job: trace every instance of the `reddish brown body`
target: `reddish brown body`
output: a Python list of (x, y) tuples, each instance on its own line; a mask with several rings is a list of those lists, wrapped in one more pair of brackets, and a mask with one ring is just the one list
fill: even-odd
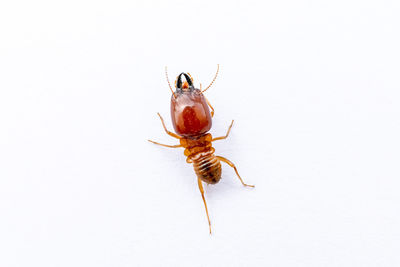
[(185, 149), (184, 153), (187, 158), (187, 162), (192, 163), (196, 174), (198, 178), (205, 182), (209, 184), (214, 184), (218, 183), (221, 178), (221, 165), (219, 160), (214, 154), (215, 150), (212, 146), (212, 137), (210, 133), (194, 138), (181, 138), (180, 143)]
[(191, 90), (185, 90), (181, 92), (176, 93), (176, 97), (172, 96), (171, 99), (171, 117), (175, 131), (175, 132), (181, 136), (188, 137), (195, 137), (204, 134), (210, 130), (212, 125), (211, 113), (204, 97), (200, 90), (196, 89)]
[[(149, 140), (150, 142), (167, 147), (173, 147), (171, 148), (181, 147), (185, 148), (184, 154), (188, 163), (192, 163), (196, 174), (198, 178), (198, 185), (204, 202), (211, 234), (211, 226), (207, 206), (204, 195), (204, 190), (201, 181), (211, 184), (217, 184), (221, 178), (221, 161), (225, 162), (234, 169), (238, 177), (243, 185), (253, 187), (255, 186), (245, 184), (241, 178), (234, 164), (224, 157), (214, 155), (215, 150), (212, 146), (213, 141), (221, 140), (227, 138), (233, 124), (233, 120), (225, 136), (214, 138), (207, 132), (211, 129), (214, 110), (203, 94), (203, 92), (209, 88), (214, 81), (217, 75), (215, 77), (212, 83), (204, 91), (194, 88), (193, 83), (193, 79), (187, 73), (181, 73), (178, 77), (176, 83), (176, 89), (175, 93), (170, 86), (172, 92), (171, 103), (171, 118), (176, 134), (168, 131), (161, 116), (159, 115), (165, 130), (169, 135), (180, 140), (180, 145), (165, 145)], [(186, 81), (181, 81), (183, 76)]]
[[(209, 107), (205, 98), (201, 91), (193, 87), (191, 78), (186, 77), (187, 81), (182, 84), (182, 89), (175, 92), (171, 98), (171, 119), (176, 133), (180, 136), (180, 143), (185, 149), (184, 153), (187, 158), (187, 162), (192, 163), (196, 174), (198, 178), (207, 183), (214, 184), (218, 182), (221, 178), (221, 165), (219, 160), (214, 154), (215, 149), (211, 145), (212, 138), (211, 134), (207, 134), (212, 125), (212, 118)], [(181, 85), (181, 76), (186, 74), (181, 74), (177, 79)]]

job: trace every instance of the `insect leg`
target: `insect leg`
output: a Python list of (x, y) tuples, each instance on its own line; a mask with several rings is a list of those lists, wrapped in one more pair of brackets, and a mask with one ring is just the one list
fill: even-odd
[(249, 185), (245, 183), (244, 182), (240, 176), (235, 165), (232, 162), (225, 158), (220, 156), (216, 156), (218, 159), (226, 163), (234, 169), (239, 179), (243, 185), (243, 186), (254, 187), (256, 186), (253, 185)]
[(206, 97), (204, 96), (205, 99), (208, 105), (211, 109), (211, 115), (213, 118), (214, 114), (214, 109)]
[(180, 145), (170, 145), (162, 144), (151, 140), (147, 140), (150, 142), (161, 146), (172, 148), (178, 148), (183, 146), (179, 144)]
[(206, 201), (204, 195), (204, 191), (201, 179), (199, 177), (198, 179), (198, 183), (199, 189), (201, 193), (205, 208), (208, 221), (209, 225), (209, 230), (211, 235), (211, 224), (210, 220), (207, 206)]
[(234, 122), (234, 121), (233, 119), (229, 127), (225, 136), (217, 137), (212, 139), (212, 141), (221, 140), (226, 139), (229, 135), (229, 134)]
[(161, 113), (157, 113), (160, 118), (160, 119), (162, 123), (163, 127), (167, 134), (175, 138), (180, 139), (180, 136), (167, 130), (166, 126), (165, 125), (164, 121), (160, 114)]

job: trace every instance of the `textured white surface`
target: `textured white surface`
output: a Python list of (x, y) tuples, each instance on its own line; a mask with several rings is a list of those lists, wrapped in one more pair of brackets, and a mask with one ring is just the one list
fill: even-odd
[[(400, 266), (400, 223), (400, 78), (399, 2), (393, 1), (157, 1), (34, 1), (3, 1), (0, 5), (0, 266), (319, 266)], [(147, 142), (148, 138), (171, 144), (175, 141), (165, 134), (156, 115), (157, 110), (163, 115), (170, 130), (169, 103), (170, 95), (163, 72), (164, 65), (168, 65), (172, 82), (181, 71), (191, 72), (197, 84), (207, 85), (213, 77), (218, 62), (222, 65), (219, 78), (207, 94), (216, 111), (211, 134), (223, 135), (232, 118), (236, 122), (228, 140), (215, 143), (216, 151), (236, 163), (245, 182), (257, 184), (254, 190), (243, 188), (230, 167), (224, 166), (222, 180), (218, 185), (205, 187), (214, 234), (209, 236), (204, 209), (192, 167), (185, 163), (184, 151), (158, 147)]]

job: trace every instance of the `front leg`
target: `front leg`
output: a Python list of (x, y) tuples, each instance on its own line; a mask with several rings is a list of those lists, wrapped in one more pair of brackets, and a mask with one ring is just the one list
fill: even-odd
[(206, 97), (204, 96), (205, 99), (207, 103), (211, 110), (211, 117), (215, 116), (214, 115), (214, 108), (213, 107)]
[(182, 138), (178, 135), (172, 132), (171, 132), (168, 130), (167, 129), (165, 125), (164, 121), (161, 115), (159, 114), (161, 113), (157, 113), (162, 123), (164, 129), (167, 134), (175, 138), (179, 139)]

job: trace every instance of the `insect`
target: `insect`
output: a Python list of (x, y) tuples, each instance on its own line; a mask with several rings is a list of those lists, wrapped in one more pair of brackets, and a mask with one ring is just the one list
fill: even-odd
[(210, 234), (211, 234), (211, 224), (210, 220), (202, 182), (209, 184), (217, 184), (221, 178), (221, 161), (233, 168), (243, 186), (254, 187), (254, 185), (249, 185), (245, 183), (240, 176), (236, 167), (231, 161), (221, 156), (214, 155), (215, 150), (212, 146), (212, 142), (225, 139), (228, 137), (234, 121), (232, 121), (225, 136), (217, 137), (213, 138), (209, 131), (212, 125), (212, 118), (214, 115), (214, 109), (203, 93), (210, 88), (217, 78), (219, 70), (219, 64), (217, 71), (210, 85), (203, 90), (200, 83), (200, 89), (196, 89), (193, 84), (193, 79), (189, 73), (182, 73), (178, 75), (175, 81), (175, 91), (173, 91), (168, 78), (167, 67), (165, 69), (166, 78), (170, 89), (172, 93), (171, 100), (171, 116), (174, 128), (176, 133), (169, 131), (166, 127), (163, 119), (159, 113), (157, 113), (164, 129), (167, 134), (179, 140), (179, 144), (175, 145), (168, 145), (149, 140), (148, 141), (161, 146), (172, 148), (185, 148), (184, 154), (187, 158), (185, 162), (193, 164), (194, 170), (198, 179), (198, 185), (203, 201), (208, 221)]

